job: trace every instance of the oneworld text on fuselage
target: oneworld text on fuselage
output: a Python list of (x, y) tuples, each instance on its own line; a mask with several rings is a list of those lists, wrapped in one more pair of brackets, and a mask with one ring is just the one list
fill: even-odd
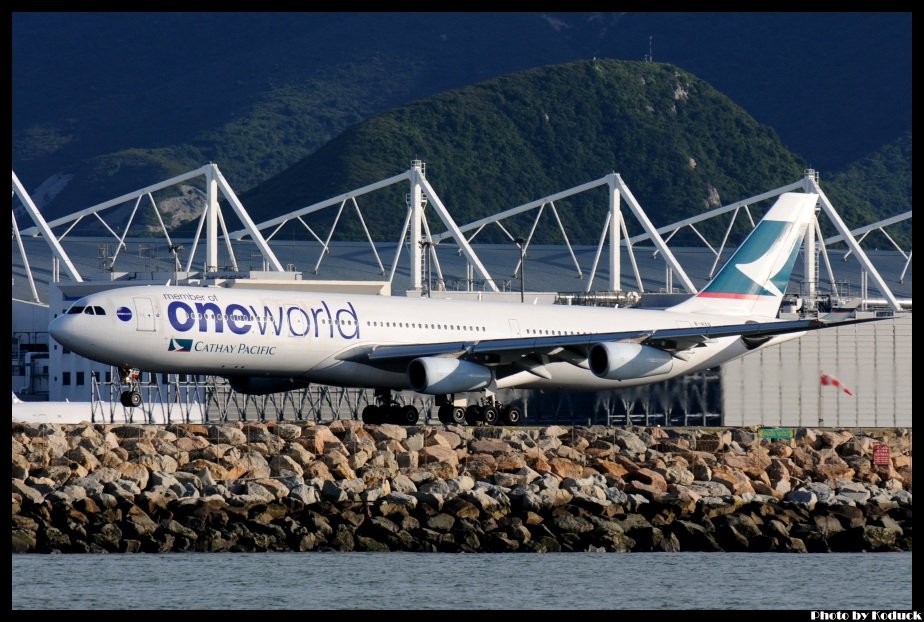
[(234, 303), (224, 305), (208, 301), (191, 303), (173, 299), (167, 306), (167, 318), (171, 326), (178, 332), (221, 333), (228, 332), (238, 335), (252, 334), (282, 336), (325, 338), (360, 339), (360, 322), (353, 304), (347, 301), (343, 307), (333, 308), (322, 299), (318, 306), (304, 308), (295, 304), (263, 305), (259, 307)]

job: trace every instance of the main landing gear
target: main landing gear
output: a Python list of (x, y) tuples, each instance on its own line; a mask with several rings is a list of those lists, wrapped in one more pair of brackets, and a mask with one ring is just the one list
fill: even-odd
[[(492, 394), (483, 393), (477, 403), (466, 406), (456, 405), (452, 395), (436, 395), (435, 400), (439, 421), (445, 424), (470, 425), (499, 425), (516, 426), (523, 421), (523, 411), (518, 404), (503, 404), (495, 400)], [(412, 405), (401, 405), (393, 396), (390, 389), (375, 389), (375, 403), (365, 407), (362, 412), (362, 421), (366, 424), (391, 423), (401, 425), (415, 425), (419, 419), (419, 411)]]
[(120, 367), (119, 372), (121, 384), (130, 386), (129, 390), (123, 391), (120, 395), (120, 403), (125, 407), (140, 407), (142, 403), (142, 397), (139, 388), (140, 384), (139, 379), (140, 373), (138, 369), (126, 367)]
[(436, 397), (436, 402), (438, 406), (438, 419), (445, 424), (460, 424), (477, 425), (482, 422), (487, 425), (495, 425), (499, 424), (513, 426), (517, 425), (523, 420), (522, 409), (516, 404), (505, 405), (495, 400), (493, 396), (485, 395), (481, 397), (478, 404), (471, 404), (464, 408), (453, 404), (449, 396), (444, 395)]
[(380, 390), (376, 389), (375, 395), (376, 404), (371, 404), (365, 407), (362, 413), (362, 423), (372, 424), (391, 423), (401, 425), (413, 425), (418, 422), (419, 414), (417, 408), (412, 405), (401, 405), (394, 399), (390, 390), (386, 389)]

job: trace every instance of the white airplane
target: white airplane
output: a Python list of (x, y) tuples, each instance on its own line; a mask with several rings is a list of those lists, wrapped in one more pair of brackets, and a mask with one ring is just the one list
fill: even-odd
[[(313, 383), (375, 389), (376, 403), (363, 410), (363, 422), (415, 424), (419, 414), (413, 406), (398, 406), (391, 391), (410, 389), (435, 396), (440, 422), (517, 424), (523, 417), (519, 406), (497, 403), (493, 392), (506, 388), (581, 390), (612, 390), (660, 381), (708, 368), (830, 324), (814, 319), (782, 321), (775, 318), (817, 199), (816, 194), (784, 193), (714, 279), (698, 294), (666, 310), (622, 309), (468, 301), (197, 287), (145, 286), (114, 289), (85, 296), (51, 322), (49, 330), (56, 342), (85, 357), (119, 367), (125, 382), (137, 377), (137, 370), (226, 376), (236, 391), (261, 394), (301, 388)], [(124, 405), (139, 406), (141, 394), (134, 389), (121, 394)], [(465, 399), (454, 394), (480, 392), (476, 403), (464, 408)]]

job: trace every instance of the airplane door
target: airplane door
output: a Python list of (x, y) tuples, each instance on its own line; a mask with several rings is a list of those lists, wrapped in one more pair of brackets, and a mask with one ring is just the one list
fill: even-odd
[(510, 328), (512, 337), (520, 337), (520, 331), (517, 319), (509, 319), (508, 321)]
[(155, 323), (153, 305), (149, 298), (135, 297), (133, 298), (137, 319), (137, 331), (155, 331)]

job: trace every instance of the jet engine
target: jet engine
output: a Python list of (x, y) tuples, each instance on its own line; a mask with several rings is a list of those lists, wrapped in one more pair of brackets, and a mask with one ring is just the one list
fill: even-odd
[(628, 380), (665, 374), (671, 371), (673, 363), (673, 357), (667, 352), (643, 344), (613, 342), (605, 342), (596, 344), (591, 348), (589, 360), (591, 370), (597, 377), (612, 380)]
[(486, 387), (492, 382), (492, 374), (490, 369), (482, 365), (459, 359), (434, 357), (422, 357), (411, 361), (408, 367), (408, 377), (410, 384), (416, 392), (428, 394), (449, 394), (457, 392), (475, 391)]
[(303, 389), (308, 387), (309, 383), (305, 381), (288, 378), (249, 376), (229, 376), (228, 378), (231, 388), (238, 393), (247, 394), (262, 395)]

